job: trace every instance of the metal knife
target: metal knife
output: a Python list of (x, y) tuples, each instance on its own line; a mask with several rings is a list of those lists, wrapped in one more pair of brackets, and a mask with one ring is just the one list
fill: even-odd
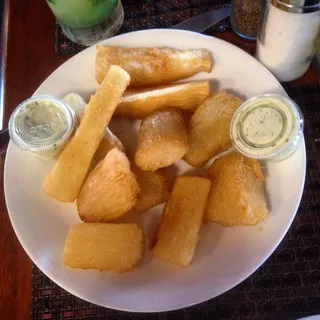
[(182, 22), (175, 25), (170, 28), (172, 29), (176, 29), (192, 31), (201, 33), (203, 32), (224, 19), (230, 16), (230, 7), (222, 7), (224, 8), (215, 9), (211, 11), (201, 14), (200, 14)]

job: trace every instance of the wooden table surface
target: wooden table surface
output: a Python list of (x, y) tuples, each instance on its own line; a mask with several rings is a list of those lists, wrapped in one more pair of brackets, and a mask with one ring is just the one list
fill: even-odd
[[(55, 20), (45, 1), (41, 0), (24, 1), (18, 0), (8, 0), (8, 29), (5, 35), (1, 34), (1, 42), (5, 52), (0, 54), (0, 58), (5, 64), (5, 69), (1, 71), (0, 81), (4, 82), (5, 127), (12, 111), (21, 101), (31, 96), (37, 88), (57, 67), (71, 57), (67, 55), (55, 55)], [(8, 216), (4, 197), (3, 184), (3, 177), (4, 155), (0, 159), (1, 173), (0, 228), (0, 319), (13, 320), (30, 319), (31, 281), (32, 263), (17, 239), (12, 227)], [(254, 43), (244, 41), (233, 34), (228, 32), (215, 35), (231, 42), (247, 51), (252, 53), (255, 47)], [(318, 79), (316, 70), (310, 68), (306, 75), (294, 82), (298, 84), (316, 83)]]

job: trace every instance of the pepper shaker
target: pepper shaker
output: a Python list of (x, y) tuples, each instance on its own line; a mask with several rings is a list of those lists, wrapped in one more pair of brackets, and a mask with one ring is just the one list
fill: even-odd
[(243, 38), (250, 40), (254, 40), (256, 39), (260, 23), (263, 6), (263, 0), (232, 0), (231, 7), (231, 25), (234, 32)]

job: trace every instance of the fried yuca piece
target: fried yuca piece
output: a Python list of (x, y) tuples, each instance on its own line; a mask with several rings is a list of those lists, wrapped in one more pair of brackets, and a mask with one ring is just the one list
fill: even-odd
[(154, 112), (149, 116), (142, 120), (138, 134), (138, 143), (135, 155), (135, 162), (137, 166), (146, 171), (154, 171), (160, 168), (166, 167), (181, 159), (185, 155), (188, 150), (188, 139), (184, 119), (180, 111), (172, 109), (164, 109)]
[[(125, 153), (125, 148), (122, 143), (111, 131), (108, 127), (107, 127), (103, 137), (96, 152), (93, 159), (97, 162), (101, 160), (105, 157), (108, 152), (114, 148), (117, 148)], [(63, 100), (68, 103), (70, 107), (74, 110), (77, 116), (79, 123), (83, 117), (84, 111), (87, 104), (84, 100), (79, 94), (74, 93), (70, 93), (63, 97)]]
[(130, 77), (127, 72), (117, 66), (112, 66), (101, 85), (96, 92), (91, 98), (89, 103), (86, 108), (84, 115), (76, 132), (58, 158), (57, 162), (45, 178), (43, 185), (44, 192), (49, 196), (59, 201), (66, 202), (73, 202), (77, 197), (86, 175), (93, 157), (104, 135), (107, 126), (120, 100), (120, 98), (130, 81)]
[(264, 220), (268, 213), (264, 189), (264, 176), (261, 170), (259, 162), (256, 160), (247, 158), (238, 153), (233, 153), (216, 160), (209, 169), (209, 174), (211, 175), (213, 184), (208, 199), (205, 215), (206, 219), (216, 222), (225, 226), (248, 225), (253, 225)]
[(152, 250), (154, 256), (163, 261), (168, 262), (183, 267), (189, 266), (193, 258), (196, 247), (199, 237), (199, 232), (202, 222), (207, 199), (211, 184), (210, 179), (192, 176), (180, 176), (175, 180), (172, 192), (163, 212), (158, 230), (156, 243)]
[(66, 95), (62, 98), (73, 110), (75, 112), (79, 123), (83, 117), (84, 112), (87, 105), (86, 101), (78, 94), (73, 92)]
[(242, 104), (242, 100), (224, 91), (217, 91), (201, 105), (197, 109), (191, 118), (189, 132), (188, 136), (189, 140), (189, 152), (184, 156), (184, 160), (191, 165), (196, 167), (200, 167), (204, 165), (204, 163), (214, 156), (226, 150), (231, 147), (231, 142), (229, 132), (231, 119), (237, 108)]
[(97, 162), (98, 162), (104, 159), (108, 152), (115, 148), (123, 152), (127, 151), (126, 150), (122, 143), (111, 131), (108, 127), (107, 127), (105, 131), (104, 136), (100, 143), (98, 148), (94, 155), (93, 159)]
[(125, 272), (133, 270), (142, 258), (144, 253), (144, 234), (137, 224), (114, 224), (92, 223), (79, 223), (71, 227), (66, 237), (63, 254), (63, 263), (71, 268), (90, 269), (95, 269), (103, 271), (108, 271)]
[(175, 107), (184, 111), (188, 111), (192, 112), (210, 95), (210, 86), (208, 81), (200, 81), (198, 82), (193, 82), (172, 84), (163, 86), (139, 89), (130, 89), (126, 91), (121, 99), (121, 101), (115, 112), (115, 114), (130, 118), (142, 118), (149, 115), (156, 110), (167, 107)]
[(103, 46), (96, 45), (95, 75), (98, 83), (102, 81), (112, 64), (119, 65), (129, 73), (131, 78), (130, 87), (145, 87), (166, 84), (177, 80), (184, 79), (199, 72), (210, 72), (212, 68), (212, 60), (210, 52), (204, 49), (200, 49), (181, 51), (169, 48), (162, 47), (154, 48), (126, 48)]
[(160, 169), (154, 172), (138, 170), (137, 175), (137, 180), (140, 188), (140, 192), (138, 200), (134, 209), (135, 211), (140, 212), (146, 211), (168, 200), (169, 198), (169, 182), (167, 179), (164, 169)]
[(136, 205), (138, 197), (140, 191), (138, 183), (135, 176), (130, 169), (130, 162), (124, 153), (115, 148), (109, 152), (103, 160), (99, 162), (95, 168), (88, 176), (80, 191), (77, 201), (78, 212), (81, 219), (88, 222), (105, 222), (112, 221), (120, 217), (129, 211)]

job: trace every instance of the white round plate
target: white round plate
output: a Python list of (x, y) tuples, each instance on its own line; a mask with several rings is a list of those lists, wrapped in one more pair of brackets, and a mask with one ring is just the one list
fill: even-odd
[[(10, 143), (5, 164), (5, 193), (8, 210), (15, 231), (22, 245), (35, 264), (50, 278), (64, 289), (83, 299), (99, 305), (121, 310), (141, 312), (157, 312), (177, 309), (193, 305), (217, 296), (235, 286), (249, 276), (265, 261), (278, 245), (290, 226), (299, 205), (304, 184), (306, 160), (304, 139), (302, 139), (297, 152), (287, 160), (275, 163), (268, 163), (266, 170), (266, 186), (270, 211), (269, 217), (260, 226), (225, 228), (216, 224), (204, 225), (193, 262), (190, 267), (183, 269), (153, 259), (148, 249), (142, 262), (135, 271), (124, 274), (70, 269), (62, 265), (62, 254), (65, 237), (71, 225), (80, 222), (74, 204), (62, 204), (51, 199), (42, 192), (42, 182), (53, 163), (43, 161), (30, 154), (23, 152)], [(287, 94), (270, 72), (252, 57), (238, 48), (224, 41), (190, 32), (171, 30), (148, 30), (115, 37), (104, 42), (110, 46), (141, 47), (167, 46), (179, 49), (205, 48), (211, 51), (214, 59), (214, 66), (211, 74), (200, 73), (192, 79), (209, 79), (213, 90), (222, 88), (246, 98), (265, 93)], [(44, 81), (34, 94), (49, 94), (61, 97), (70, 92), (77, 92), (87, 99), (97, 86), (94, 77), (95, 47), (90, 47), (66, 62)], [(149, 242), (163, 207), (159, 206), (141, 215), (139, 221), (143, 226)], [(128, 137), (126, 128), (132, 127), (131, 121), (113, 120), (110, 127), (125, 142)], [(179, 173), (193, 169), (180, 160), (176, 166)], [(128, 135), (132, 136), (132, 128)]]

